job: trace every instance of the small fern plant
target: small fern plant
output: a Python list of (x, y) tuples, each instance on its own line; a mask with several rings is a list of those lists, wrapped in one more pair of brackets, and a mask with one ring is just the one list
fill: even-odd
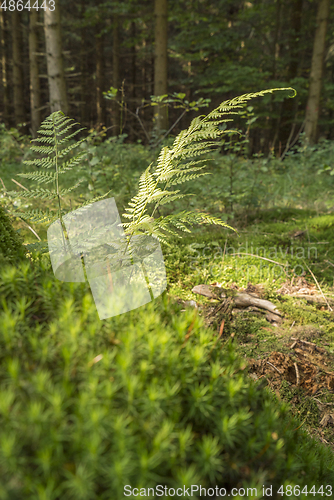
[[(68, 117), (61, 111), (57, 111), (48, 116), (42, 123), (38, 132), (41, 136), (31, 141), (38, 144), (31, 146), (31, 150), (43, 156), (32, 160), (25, 160), (23, 163), (37, 167), (41, 169), (33, 172), (17, 174), (20, 176), (37, 182), (38, 186), (33, 189), (20, 192), (20, 197), (27, 198), (56, 200), (57, 204), (57, 211), (37, 209), (21, 213), (16, 211), (11, 214), (26, 220), (37, 223), (51, 223), (58, 219), (60, 220), (66, 239), (67, 237), (66, 229), (63, 220), (63, 216), (68, 212), (60, 205), (63, 197), (78, 187), (85, 179), (83, 178), (79, 179), (76, 184), (66, 189), (60, 189), (60, 177), (67, 172), (76, 167), (80, 171), (80, 166), (87, 151), (81, 151), (70, 157), (71, 153), (81, 145), (85, 138), (84, 138), (73, 143), (73, 139), (85, 128), (74, 130), (78, 123)], [(86, 206), (107, 196), (109, 192), (102, 196), (92, 199), (81, 204), (78, 208)], [(53, 184), (54, 189), (49, 189), (39, 186), (42, 185)], [(34, 247), (43, 248), (43, 245), (33, 244)], [(10, 192), (9, 194), (17, 195), (17, 192)]]

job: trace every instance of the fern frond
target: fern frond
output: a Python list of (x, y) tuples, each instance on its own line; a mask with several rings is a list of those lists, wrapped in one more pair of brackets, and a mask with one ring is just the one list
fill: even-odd
[(43, 183), (48, 184), (46, 183), (54, 182), (56, 177), (56, 173), (40, 172), (30, 172), (28, 173), (21, 173), (17, 174), (18, 176), (29, 179), (30, 180), (36, 181), (39, 183)]
[[(61, 111), (57, 111), (48, 116), (42, 123), (39, 130), (40, 137), (32, 140), (38, 144), (31, 146), (32, 151), (42, 155), (44, 157), (25, 161), (25, 164), (37, 166), (44, 169), (54, 168), (54, 172), (37, 171), (19, 174), (20, 176), (36, 182), (40, 184), (54, 183), (55, 187), (54, 191), (38, 187), (19, 194), (24, 198), (58, 199), (58, 216), (60, 220), (65, 213), (60, 204), (61, 197), (71, 192), (81, 184), (85, 179), (80, 179), (75, 185), (65, 189), (59, 189), (59, 175), (78, 166), (82, 160), (86, 153), (82, 151), (65, 161), (61, 159), (68, 155), (82, 143), (85, 139), (70, 144), (74, 137), (84, 129), (72, 130), (78, 124), (73, 120), (65, 116)], [(34, 222), (49, 222), (56, 219), (56, 216), (43, 212), (38, 212), (27, 212), (27, 216)], [(88, 203), (94, 203), (90, 199)]]
[(58, 173), (60, 174), (72, 169), (73, 167), (78, 165), (86, 155), (86, 152), (85, 151), (78, 153), (76, 156), (65, 162), (60, 165)]
[[(103, 199), (108, 196), (111, 191), (109, 191), (103, 195), (94, 198), (90, 200), (88, 200), (79, 205), (75, 210), (75, 213), (74, 218), (78, 214), (84, 213), (92, 204)], [(69, 221), (72, 217), (72, 212), (66, 214)]]
[(202, 176), (209, 175), (213, 175), (209, 172), (201, 172), (203, 173), (187, 175), (188, 174), (180, 174), (180, 176), (176, 176), (174, 180), (173, 180), (168, 184), (171, 186), (175, 185), (182, 184), (185, 182), (196, 179)]
[[(80, 128), (82, 129), (77, 130), (71, 134), (60, 140), (58, 142), (59, 145), (65, 143), (63, 142), (68, 142), (68, 140), (70, 140), (82, 131), (86, 129), (84, 128)], [(82, 140), (76, 143), (76, 147), (82, 142), (86, 139), (82, 139)], [(61, 136), (66, 131), (64, 130), (57, 135)], [(68, 128), (69, 130), (69, 127)]]
[(31, 146), (31, 150), (41, 154), (45, 154), (50, 155), (53, 153), (55, 149), (54, 146)]
[[(50, 168), (54, 166), (55, 162), (53, 158), (46, 157), (44, 158), (39, 158), (32, 160), (24, 160), (23, 163), (27, 165), (35, 165), (39, 167), (46, 168)], [(17, 174), (20, 175), (22, 174)]]
[[(49, 136), (46, 137), (42, 136), (43, 137), (36, 138), (31, 141), (31, 142), (35, 142), (51, 144), (53, 143), (53, 137)], [(31, 146), (31, 149), (34, 150), (38, 146)], [(50, 136), (52, 134), (52, 130), (51, 132)]]
[[(45, 129), (40, 128), (38, 132), (39, 133), (46, 136), (53, 136), (52, 125), (51, 125)], [(41, 138), (34, 138), (36, 139), (32, 139), (32, 141), (37, 141)]]
[(65, 156), (80, 145), (81, 143), (85, 141), (85, 139), (83, 139), (65, 148), (61, 149), (61, 150), (58, 155), (58, 158), (61, 158)]
[[(183, 196), (178, 191), (170, 192), (167, 188), (171, 186), (195, 179), (208, 173), (202, 172), (204, 159), (194, 160), (191, 159), (211, 153), (212, 149), (218, 145), (217, 141), (221, 136), (230, 132), (239, 132), (235, 130), (222, 130), (219, 126), (232, 120), (229, 115), (241, 114), (239, 110), (251, 99), (280, 90), (292, 90), (295, 96), (297, 92), (291, 88), (283, 88), (279, 89), (269, 89), (250, 94), (246, 94), (224, 102), (206, 116), (202, 115), (193, 119), (187, 129), (180, 132), (174, 140), (171, 148), (163, 147), (156, 162), (156, 167), (153, 173), (149, 172), (151, 166), (141, 175), (138, 193), (131, 200), (126, 208), (123, 216), (132, 222), (122, 223), (130, 235), (135, 234), (137, 230), (145, 229), (145, 225), (149, 224), (149, 233), (157, 236), (160, 241), (164, 231), (176, 234), (169, 226), (172, 226), (179, 230), (189, 232), (188, 226), (195, 224), (213, 224), (232, 229), (228, 224), (221, 220), (204, 213), (194, 213), (185, 211), (156, 219), (152, 222), (147, 211), (148, 204), (155, 200), (155, 206), (152, 213), (151, 219), (159, 205), (168, 203)], [(159, 187), (160, 182), (166, 183), (163, 188)], [(201, 166), (195, 166), (198, 162)]]
[(71, 192), (75, 189), (85, 181), (85, 179), (80, 179), (76, 184), (71, 187), (66, 189), (62, 189), (60, 190), (60, 194), (63, 196)]
[(30, 211), (20, 212), (13, 212), (12, 215), (15, 216), (21, 217), (32, 222), (41, 223), (50, 223), (57, 219), (57, 213), (49, 211), (49, 210), (44, 211), (40, 209), (34, 209)]
[(36, 198), (45, 199), (53, 199), (57, 198), (57, 194), (47, 189), (41, 188), (38, 188), (27, 191), (20, 192), (20, 197), (25, 198)]

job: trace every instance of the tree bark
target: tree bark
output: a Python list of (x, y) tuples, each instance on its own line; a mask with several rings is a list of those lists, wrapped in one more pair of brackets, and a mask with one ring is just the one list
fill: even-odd
[[(133, 20), (131, 23), (131, 37), (132, 41), (131, 48), (131, 99), (133, 103), (133, 107), (136, 109), (137, 105), (136, 98), (136, 80), (137, 82), (136, 59), (137, 56), (136, 51), (136, 24)], [(134, 142), (137, 136), (135, 133), (136, 127), (137, 129), (138, 122), (135, 117), (131, 114), (130, 123), (130, 131), (129, 135), (130, 141)]]
[[(154, 72), (154, 96), (160, 96), (168, 93), (167, 60), (168, 27), (168, 0), (155, 0), (155, 8), (154, 12), (155, 18), (155, 49)], [(167, 106), (159, 105), (155, 107), (156, 112), (155, 119), (155, 125), (158, 133), (168, 129), (168, 119)]]
[(31, 119), (31, 134), (35, 139), (37, 136), (37, 132), (41, 122), (41, 109), (40, 111), (41, 104), (40, 85), (39, 72), (39, 68), (37, 56), (38, 48), (38, 29), (37, 25), (38, 19), (38, 14), (35, 9), (31, 9), (29, 16), (29, 56), (30, 78), (30, 97)]
[(96, 100), (97, 122), (97, 126), (100, 130), (105, 123), (104, 104), (103, 94), (104, 88), (104, 77), (105, 73), (104, 56), (104, 45), (103, 36), (98, 33), (96, 37)]
[[(113, 38), (113, 88), (119, 89), (120, 80), (119, 69), (119, 22), (118, 15), (114, 15)], [(113, 114), (113, 119), (114, 135), (118, 136), (120, 132), (120, 112), (118, 103), (114, 101), (112, 110)], [(118, 97), (117, 93), (116, 100)]]
[(307, 141), (311, 144), (316, 143), (318, 138), (318, 127), (319, 111), (321, 92), (324, 62), (326, 35), (329, 17), (330, 5), (330, 0), (319, 0), (316, 24), (317, 24), (315, 34), (311, 67), (309, 89), (305, 120), (305, 133)]
[(23, 124), (25, 120), (24, 97), (23, 69), (22, 42), (22, 38), (20, 25), (21, 15), (15, 8), (11, 13), (12, 29), (12, 40), (13, 44), (12, 46), (13, 68), (13, 80), (14, 102), (14, 107), (15, 125)]
[(64, 65), (62, 53), (60, 14), (59, 2), (56, 2), (56, 8), (52, 11), (47, 8), (44, 13), (44, 26), (46, 46), (47, 62), (47, 68), (49, 88), (49, 99), (51, 112), (62, 110), (67, 116), (68, 112), (68, 104), (64, 69)]
[(1, 59), (2, 73), (1, 77), (3, 93), (3, 120), (6, 125), (9, 126), (9, 115), (10, 117), (9, 108), (9, 98), (8, 75), (8, 70), (7, 49), (6, 51), (7, 43), (7, 32), (5, 14), (4, 10), (0, 8), (0, 19), (1, 41)]
[[(86, 31), (86, 27), (83, 21), (85, 9), (85, 1), (81, 0), (81, 12), (82, 24), (80, 30), (80, 88), (80, 120), (82, 124), (87, 124), (89, 120), (89, 117), (87, 101), (87, 83), (88, 78), (87, 63), (87, 46)], [(91, 124), (88, 125), (91, 126)]]
[[(300, 45), (298, 41), (300, 37), (302, 22), (303, 0), (294, 0), (290, 5), (290, 17), (291, 33), (289, 41), (289, 50), (290, 60), (287, 73), (287, 82), (293, 86), (292, 80), (297, 77), (301, 59), (300, 56)], [(295, 120), (298, 108), (299, 97), (297, 96), (293, 99), (285, 99), (282, 104), (280, 120), (279, 141), (281, 141), (284, 150), (291, 144), (296, 134), (292, 133), (295, 128)]]

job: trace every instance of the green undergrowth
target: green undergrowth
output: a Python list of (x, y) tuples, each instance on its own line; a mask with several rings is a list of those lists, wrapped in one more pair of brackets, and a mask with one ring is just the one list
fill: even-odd
[(262, 485), (272, 485), (275, 491), (282, 485), (310, 485), (332, 484), (334, 477), (334, 457), (331, 451), (311, 439), (290, 416), (287, 408), (266, 391), (257, 390), (257, 384), (248, 377), (245, 361), (236, 352), (232, 343), (216, 344), (212, 330), (205, 328), (202, 319), (192, 310), (180, 311), (180, 306), (165, 293), (153, 302), (126, 314), (100, 321), (88, 285), (58, 282), (53, 276), (49, 259), (45, 256), (15, 267), (8, 265), (0, 269), (0, 442), (0, 498), (9, 500), (34, 499), (107, 499), (124, 497), (124, 486), (153, 488), (160, 484), (172, 488), (200, 485), (205, 488), (217, 485), (229, 491), (234, 487), (258, 487), (258, 494), (249, 498), (262, 498)]
[(232, 226), (237, 228), (238, 232), (222, 231), (218, 229), (202, 230), (183, 238), (182, 243), (175, 244), (172, 249), (168, 249), (168, 265), (170, 286), (184, 299), (194, 298), (191, 289), (194, 285), (219, 281), (224, 287), (235, 283), (240, 287), (246, 287), (248, 282), (264, 284), (268, 296), (284, 282), (304, 277), (314, 282), (310, 269), (316, 277), (320, 286), (329, 293), (333, 293), (334, 271), (334, 235), (332, 228), (334, 221), (334, 214), (317, 215), (310, 211), (278, 208), (248, 215), (250, 221), (246, 226), (242, 217), (231, 222)]
[(25, 249), (23, 245), (23, 239), (19, 237), (18, 233), (13, 229), (10, 219), (3, 207), (0, 204), (0, 265), (2, 265), (6, 262), (14, 263), (25, 258)]

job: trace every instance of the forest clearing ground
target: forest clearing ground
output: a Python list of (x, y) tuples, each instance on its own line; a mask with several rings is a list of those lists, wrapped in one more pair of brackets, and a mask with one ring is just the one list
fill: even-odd
[[(334, 312), (332, 307), (334, 266), (334, 239), (331, 228), (334, 218), (331, 214), (313, 215), (306, 211), (290, 209), (273, 209), (259, 213), (248, 226), (239, 229), (240, 236), (229, 235), (227, 244), (226, 232), (209, 230), (185, 239), (167, 260), (166, 264), (172, 276), (169, 292), (178, 301), (181, 311), (196, 306), (196, 314), (202, 315), (223, 346), (232, 337), (238, 353), (246, 360), (249, 376), (261, 382), (260, 387), (270, 391), (274, 396), (290, 405), (291, 411), (309, 433), (334, 451)], [(191, 293), (193, 286), (204, 283), (240, 291), (245, 290), (274, 303), (282, 314), (282, 321), (279, 325), (270, 324), (261, 313), (234, 309), (214, 317), (217, 301)], [(278, 264), (260, 259), (264, 255), (268, 256), (271, 248), (271, 260)], [(288, 269), (287, 273), (281, 272), (279, 277), (274, 275), (280, 269)], [(234, 251), (229, 253), (225, 250), (234, 246)], [(242, 251), (253, 256), (241, 255)], [(248, 252), (244, 251), (248, 240)], [(239, 255), (236, 251), (244, 246)]]

